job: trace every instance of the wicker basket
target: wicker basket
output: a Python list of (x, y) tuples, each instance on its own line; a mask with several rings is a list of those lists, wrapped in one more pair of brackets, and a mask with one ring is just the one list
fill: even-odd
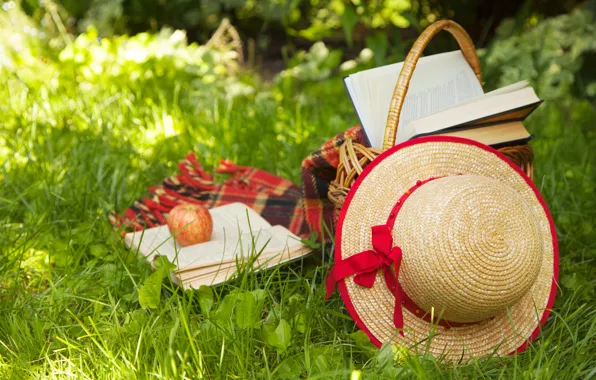
[[(335, 180), (330, 183), (328, 196), (335, 206), (335, 221), (336, 221), (346, 196), (358, 175), (362, 172), (365, 166), (373, 160), (382, 152), (394, 146), (397, 133), (397, 128), (401, 110), (415, 67), (424, 49), (435, 35), (442, 30), (446, 30), (454, 36), (466, 60), (473, 70), (480, 83), (482, 83), (481, 78), (480, 65), (474, 45), (466, 31), (458, 24), (450, 20), (441, 20), (427, 27), (415, 42), (406, 59), (400, 73), (391, 101), (385, 131), (382, 149), (370, 148), (348, 140), (341, 146), (339, 154), (339, 163)], [(521, 168), (531, 179), (533, 176), (533, 169), (532, 165), (533, 153), (529, 144), (501, 148), (499, 151), (508, 157)]]

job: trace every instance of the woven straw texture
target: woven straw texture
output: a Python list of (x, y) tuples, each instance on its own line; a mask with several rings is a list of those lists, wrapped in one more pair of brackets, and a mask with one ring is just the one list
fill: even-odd
[(430, 312), (432, 306), (441, 305), (442, 310), (434, 309), (434, 315), (457, 322), (481, 322), (464, 326), (447, 328), (426, 322), (404, 308), (404, 337), (400, 336), (393, 325), (394, 295), (387, 289), (380, 271), (372, 289), (356, 285), (351, 276), (345, 279), (346, 289), (354, 309), (368, 330), (381, 342), (393, 341), (450, 360), (468, 359), (473, 356), (504, 355), (514, 351), (526, 341), (537, 327), (550, 295), (553, 276), (554, 252), (549, 219), (532, 189), (516, 171), (496, 155), (479, 147), (455, 142), (426, 142), (405, 147), (384, 158), (363, 179), (345, 211), (341, 232), (341, 253), (343, 259), (371, 248), (371, 226), (385, 223), (397, 199), (418, 181), (434, 177), (446, 177), (427, 183), (413, 193), (402, 206), (393, 229), (394, 244), (401, 247), (404, 255), (399, 280), (406, 293), (424, 310)]

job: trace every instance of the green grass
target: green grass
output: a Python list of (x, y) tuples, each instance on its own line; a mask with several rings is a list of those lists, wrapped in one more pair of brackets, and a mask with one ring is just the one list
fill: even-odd
[(426, 356), (394, 357), (390, 346), (376, 351), (350, 319), (338, 296), (324, 302), (324, 281), (328, 268), (329, 251), (318, 251), (309, 259), (257, 274), (244, 272), (241, 277), (220, 287), (184, 292), (166, 282), (157, 309), (145, 310), (138, 303), (138, 288), (151, 273), (148, 263), (128, 250), (107, 220), (109, 211), (122, 211), (150, 186), (176, 171), (176, 163), (190, 150), (211, 170), (220, 158), (232, 159), (239, 164), (256, 166), (299, 182), (300, 161), (326, 139), (357, 122), (338, 76), (318, 84), (296, 86), (292, 83), (267, 88), (249, 73), (243, 79), (255, 83), (256, 94), (225, 101), (225, 93), (189, 87), (186, 76), (125, 82), (107, 78), (92, 89), (84, 88), (70, 66), (53, 65), (42, 73), (39, 65), (0, 71), (0, 161), (0, 378), (206, 378), (350, 378), (353, 370), (360, 370), (363, 379), (376, 378), (588, 378), (596, 376), (596, 310), (594, 306), (596, 243), (596, 205), (594, 194), (596, 183), (596, 116), (592, 102), (571, 98), (542, 106), (532, 117), (528, 127), (538, 136), (534, 141), (537, 184), (554, 214), (560, 243), (561, 269), (559, 292), (554, 311), (539, 338), (524, 353), (508, 358), (487, 358), (453, 366)]

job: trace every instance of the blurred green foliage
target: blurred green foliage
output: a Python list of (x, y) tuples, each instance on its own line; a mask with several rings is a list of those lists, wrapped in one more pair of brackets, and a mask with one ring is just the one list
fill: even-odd
[[(244, 20), (253, 24), (258, 28), (263, 28), (270, 24), (274, 28), (282, 28), (290, 35), (300, 36), (312, 40), (318, 40), (343, 30), (350, 44), (353, 29), (358, 24), (374, 29), (380, 29), (391, 25), (402, 28), (409, 26), (410, 22), (405, 15), (411, 8), (410, 0), (375, 0), (371, 1), (353, 0), (219, 0), (201, 1), (173, 0), (167, 1), (155, 0), (22, 0), (24, 8), (29, 14), (41, 18), (49, 8), (57, 6), (72, 18), (69, 23), (80, 31), (85, 31), (87, 26), (94, 25), (103, 36), (118, 33), (136, 32), (166, 26), (197, 31), (199, 38), (207, 36), (210, 31), (216, 28), (224, 17), (231, 17), (242, 25)], [(247, 30), (255, 28), (247, 25)]]
[(515, 20), (507, 20), (499, 27), (494, 41), (480, 55), (483, 64), (486, 87), (494, 88), (525, 79), (530, 80), (537, 91), (545, 100), (556, 100), (571, 95), (582, 98), (594, 98), (596, 94), (596, 67), (594, 59), (596, 58), (596, 20), (591, 12), (577, 10), (572, 13), (545, 20), (521, 35), (515, 31)]
[[(517, 17), (516, 29), (523, 27), (526, 20), (541, 20), (546, 14), (550, 16), (570, 11), (585, 0), (538, 0), (488, 2), (479, 0), (238, 0), (20, 0), (25, 11), (35, 19), (49, 25), (56, 21), (57, 14), (65, 21), (64, 29), (72, 33), (85, 32), (89, 26), (95, 26), (100, 36), (111, 36), (117, 34), (135, 34), (147, 31), (157, 32), (165, 27), (186, 30), (191, 41), (205, 42), (225, 17), (238, 29), (243, 40), (253, 40), (259, 54), (278, 58), (282, 47), (292, 53), (316, 41), (323, 40), (334, 47), (347, 46), (353, 55), (366, 46), (376, 52), (376, 64), (383, 64), (381, 56), (390, 55), (392, 60), (401, 60), (404, 48), (403, 42), (412, 40), (427, 25), (441, 18), (457, 19), (471, 35), (478, 46), (483, 46), (493, 36), (495, 29), (505, 18)], [(433, 45), (441, 50), (454, 46), (449, 39), (439, 36), (439, 41)]]
[(164, 28), (159, 34), (140, 33), (132, 37), (123, 36), (119, 37), (98, 39), (97, 31), (91, 27), (87, 32), (81, 34), (70, 44), (60, 51), (58, 58), (63, 74), (76, 77), (81, 88), (91, 91), (103, 90), (112, 83), (117, 82), (122, 86), (143, 88), (148, 81), (167, 92), (174, 91), (176, 83), (185, 82), (185, 91), (191, 92), (197, 96), (196, 102), (201, 101), (200, 95), (210, 92), (209, 97), (213, 97), (213, 90), (220, 96), (233, 97), (241, 93), (250, 93), (252, 89), (234, 80), (238, 71), (237, 54), (236, 50), (216, 50), (194, 44), (187, 45), (186, 34), (182, 30), (172, 31)]

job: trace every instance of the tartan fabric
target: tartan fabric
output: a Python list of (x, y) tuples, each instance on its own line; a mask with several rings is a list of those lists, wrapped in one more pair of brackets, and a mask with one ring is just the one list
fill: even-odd
[(335, 177), (339, 158), (339, 149), (345, 140), (350, 138), (359, 143), (366, 144), (366, 139), (361, 126), (355, 126), (341, 133), (326, 142), (317, 150), (306, 157), (302, 163), (301, 176), (302, 188), (285, 179), (256, 168), (238, 166), (229, 161), (222, 160), (215, 172), (231, 174), (229, 178), (222, 183), (216, 183), (210, 174), (204, 171), (193, 153), (186, 155), (185, 160), (178, 165), (179, 173), (163, 180), (161, 184), (150, 188), (148, 196), (136, 201), (122, 215), (110, 214), (110, 222), (117, 228), (122, 228), (123, 232), (138, 230), (148, 227), (155, 227), (166, 223), (166, 215), (175, 206), (181, 203), (195, 203), (211, 208), (235, 202), (244, 203), (260, 214), (272, 225), (282, 225), (299, 236), (305, 237), (313, 230), (321, 238), (330, 236), (325, 231), (325, 224), (333, 235), (334, 229), (333, 220), (334, 208), (327, 196), (329, 184)]
[(272, 225), (283, 225), (299, 236), (306, 236), (309, 231), (303, 217), (300, 188), (292, 182), (259, 169), (247, 167), (238, 166), (229, 161), (222, 160), (216, 172), (227, 173), (231, 176), (221, 183), (214, 182), (212, 176), (203, 170), (192, 152), (178, 166), (180, 173), (167, 178), (159, 185), (149, 189), (150, 195), (136, 201), (121, 215), (110, 214), (110, 222), (117, 228), (122, 228), (123, 233), (166, 224), (166, 215), (175, 206), (182, 203), (194, 203), (210, 208), (236, 202), (244, 203), (260, 214)]
[(306, 221), (312, 231), (316, 231), (320, 238), (324, 239), (328, 238), (329, 233), (325, 233), (325, 225), (333, 236), (335, 230), (334, 221), (334, 207), (327, 195), (330, 182), (336, 177), (336, 173), (339, 162), (339, 150), (342, 145), (347, 139), (351, 139), (355, 142), (368, 146), (368, 142), (363, 130), (360, 126), (355, 126), (337, 135), (323, 144), (320, 148), (305, 158), (302, 164), (302, 170), (301, 175), (304, 213)]

